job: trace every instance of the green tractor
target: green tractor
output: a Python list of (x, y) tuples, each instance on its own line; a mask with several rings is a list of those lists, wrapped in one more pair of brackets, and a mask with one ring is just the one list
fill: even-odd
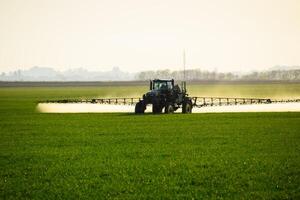
[(147, 105), (152, 104), (152, 112), (156, 114), (162, 113), (163, 109), (166, 114), (173, 113), (179, 108), (182, 108), (182, 113), (191, 113), (193, 105), (191, 99), (186, 92), (186, 82), (182, 82), (180, 87), (176, 84), (174, 86), (174, 80), (165, 80), (155, 79), (150, 81), (150, 91), (143, 95), (143, 98), (136, 104), (135, 109), (135, 114), (141, 114), (145, 112)]

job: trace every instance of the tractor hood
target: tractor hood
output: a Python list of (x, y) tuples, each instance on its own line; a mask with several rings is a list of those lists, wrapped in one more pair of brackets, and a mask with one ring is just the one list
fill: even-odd
[(158, 96), (160, 92), (157, 90), (152, 90), (146, 93), (146, 97), (151, 97)]

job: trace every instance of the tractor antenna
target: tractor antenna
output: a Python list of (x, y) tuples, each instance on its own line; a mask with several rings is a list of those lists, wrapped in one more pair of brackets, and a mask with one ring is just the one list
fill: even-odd
[(184, 68), (183, 75), (183, 81), (185, 81), (185, 73), (186, 63), (186, 59), (185, 48), (183, 51), (183, 70)]

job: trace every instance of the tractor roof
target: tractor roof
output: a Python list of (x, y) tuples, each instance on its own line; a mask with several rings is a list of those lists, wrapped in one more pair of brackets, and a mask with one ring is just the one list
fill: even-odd
[(159, 82), (170, 82), (175, 80), (173, 79), (155, 79), (152, 81)]

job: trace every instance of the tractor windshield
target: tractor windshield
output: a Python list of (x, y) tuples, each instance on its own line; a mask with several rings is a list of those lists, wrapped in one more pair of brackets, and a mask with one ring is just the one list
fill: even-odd
[(156, 90), (165, 90), (172, 89), (172, 84), (171, 82), (163, 81), (157, 81), (159, 82), (154, 82), (154, 84), (153, 89)]

